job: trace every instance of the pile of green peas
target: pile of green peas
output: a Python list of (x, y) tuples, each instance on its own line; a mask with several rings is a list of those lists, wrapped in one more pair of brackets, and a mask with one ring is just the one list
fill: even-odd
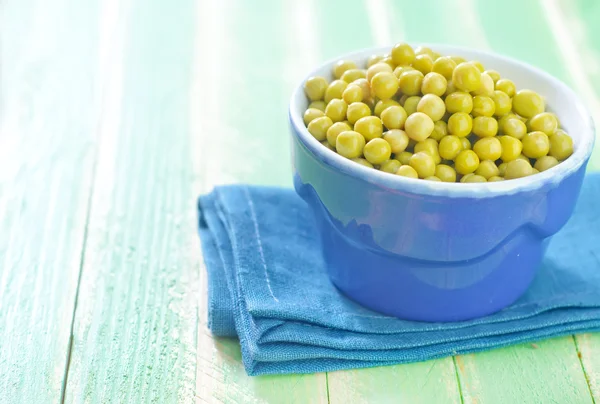
[(547, 111), (544, 98), (532, 90), (524, 89), (517, 91), (515, 84), (493, 70), (486, 70), (479, 61), (469, 61), (457, 56), (442, 56), (426, 46), (414, 48), (405, 43), (397, 43), (387, 55), (372, 55), (365, 66), (359, 67), (354, 61), (340, 60), (333, 67), (332, 82), (323, 77), (310, 77), (303, 87), (310, 103), (303, 116), (309, 132), (326, 147), (359, 164), (385, 172), (406, 177), (445, 182), (488, 182), (508, 180), (532, 175), (553, 168), (573, 153), (573, 139), (561, 128), (557, 115)]

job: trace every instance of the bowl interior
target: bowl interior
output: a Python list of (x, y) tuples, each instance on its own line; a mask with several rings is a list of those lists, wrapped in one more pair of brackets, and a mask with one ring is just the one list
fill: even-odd
[[(510, 79), (516, 84), (517, 89), (531, 89), (541, 94), (546, 100), (547, 110), (555, 112), (560, 120), (561, 125), (574, 140), (574, 154), (565, 161), (549, 170), (533, 176), (508, 181), (478, 184), (461, 184), (420, 181), (392, 175), (363, 167), (346, 159), (334, 152), (324, 147), (308, 133), (302, 121), (302, 116), (308, 105), (308, 101), (303, 91), (303, 81), (294, 93), (290, 107), (290, 117), (298, 135), (304, 144), (327, 163), (351, 174), (360, 176), (371, 182), (378, 181), (387, 186), (402, 188), (402, 184), (409, 184), (413, 191), (436, 194), (463, 196), (467, 193), (473, 196), (490, 196), (497, 193), (515, 192), (519, 190), (543, 185), (548, 182), (557, 182), (580, 167), (590, 156), (595, 137), (593, 121), (589, 112), (574, 92), (562, 82), (542, 70), (510, 58), (482, 51), (446, 45), (424, 44), (443, 55), (461, 56), (469, 60), (478, 60), (488, 69), (497, 70), (502, 77)], [(332, 65), (339, 59), (353, 60), (360, 66), (364, 66), (370, 55), (387, 53), (391, 47), (364, 50), (341, 56), (326, 63), (312, 72), (307, 77), (318, 75), (332, 80)]]

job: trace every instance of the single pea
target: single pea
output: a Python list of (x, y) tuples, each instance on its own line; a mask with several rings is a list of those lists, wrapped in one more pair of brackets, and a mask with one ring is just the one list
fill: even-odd
[(511, 136), (506, 135), (498, 137), (502, 147), (502, 152), (500, 157), (503, 162), (508, 162), (513, 160), (520, 156), (522, 151), (523, 146), (520, 140), (516, 138)]
[(393, 70), (396, 66), (391, 57), (391, 56), (387, 55), (389, 56), (384, 57), (381, 61), (383, 63), (385, 63), (388, 64)]
[(459, 180), (460, 183), (464, 183), (467, 179), (476, 174), (473, 173), (471, 173), (464, 175), (460, 175)]
[(403, 107), (398, 105), (394, 105), (387, 108), (382, 112), (380, 117), (384, 125), (388, 129), (403, 129), (407, 118), (407, 114)]
[(473, 106), (472, 113), (473, 117), (482, 116), (490, 117), (494, 115), (495, 111), (495, 104), (492, 98), (485, 96), (480, 95), (473, 97)]
[(392, 106), (402, 106), (398, 102), (392, 99), (389, 99), (385, 100), (381, 100), (376, 103), (374, 110), (374, 115), (380, 117), (383, 111), (388, 108)]
[(333, 151), (335, 151), (335, 147), (331, 146), (328, 142), (327, 140), (323, 141), (320, 143), (327, 148)]
[(322, 141), (326, 139), (326, 135), (327, 131), (333, 124), (332, 120), (326, 116), (322, 116), (311, 121), (308, 126), (308, 130), (317, 140)]
[(547, 155), (550, 149), (550, 142), (548, 136), (544, 133), (540, 131), (536, 131), (528, 133), (524, 136), (522, 140), (523, 148), (523, 154), (527, 157), (536, 159), (541, 157)]
[(430, 72), (425, 75), (423, 79), (422, 84), (421, 90), (422, 94), (433, 94), (439, 97), (443, 96), (446, 90), (447, 84), (447, 80), (440, 73)]
[(538, 94), (531, 90), (524, 89), (519, 91), (514, 95), (513, 100), (513, 110), (519, 115), (526, 118), (531, 118), (536, 115), (544, 112), (545, 107), (545, 103), (543, 98)]
[(434, 176), (431, 176), (424, 178), (425, 180), (437, 182), (441, 182), (441, 181), (438, 177)]
[(473, 95), (487, 96), (489, 97), (493, 94), (494, 90), (494, 83), (492, 78), (486, 73), (482, 73), (481, 76), (481, 84), (479, 88), (473, 91)]
[(361, 88), (363, 97), (362, 102), (366, 102), (364, 101), (372, 98), (371, 89), (370, 85), (366, 78), (361, 78), (363, 79), (358, 79), (352, 82), (352, 84), (356, 84), (357, 85)]
[(349, 105), (355, 102), (361, 102), (363, 99), (363, 95), (362, 88), (356, 84), (352, 83), (347, 86), (342, 95), (342, 99)]
[(347, 158), (351, 159), (360, 157), (362, 155), (365, 144), (365, 138), (359, 133), (355, 131), (344, 131), (337, 136), (336, 141), (336, 149), (339, 154)]
[(316, 101), (321, 100), (324, 98), (326, 90), (328, 87), (328, 82), (324, 77), (316, 76), (315, 77), (311, 77), (305, 82), (304, 89), (307, 96), (311, 101)]
[(481, 62), (475, 60), (473, 61), (467, 62), (473, 65), (478, 69), (480, 73), (482, 73), (486, 70), (485, 69)]
[(560, 130), (555, 132), (549, 139), (550, 145), (549, 151), (549, 155), (555, 158), (560, 161), (564, 160), (570, 156), (573, 152), (573, 141), (571, 137), (564, 131)]
[(505, 176), (506, 168), (508, 163), (504, 162), (499, 165), (498, 166), (499, 172), (499, 176), (503, 177)]
[(328, 103), (326, 108), (325, 113), (333, 122), (339, 122), (345, 120), (348, 106), (344, 100), (338, 99), (333, 99)]
[(407, 71), (401, 74), (399, 78), (399, 88), (402, 93), (410, 96), (414, 96), (419, 95), (421, 90), (422, 84), (424, 77), (423, 73), (417, 70), (410, 70), (412, 71)]
[(517, 159), (507, 163), (504, 175), (505, 179), (514, 179), (528, 176), (532, 174), (532, 167), (529, 161), (521, 159)]
[(547, 112), (543, 112), (534, 116), (527, 122), (529, 131), (541, 131), (545, 133), (549, 136), (554, 134), (554, 133), (558, 127), (558, 123), (555, 116), (552, 114)]
[(382, 72), (375, 74), (371, 81), (371, 86), (373, 94), (378, 98), (382, 100), (391, 99), (395, 95), (399, 88), (399, 84), (398, 79), (393, 73), (389, 72)]
[(344, 122), (337, 122), (332, 124), (327, 131), (326, 135), (327, 141), (334, 148), (336, 145), (337, 136), (341, 133), (345, 131), (351, 131), (352, 127), (348, 124)]
[(389, 143), (383, 139), (379, 138), (375, 138), (368, 141), (364, 147), (363, 153), (365, 158), (372, 164), (380, 164), (388, 160), (391, 156), (391, 147)]
[(410, 158), (413, 154), (413, 153), (407, 151), (403, 151), (395, 156), (398, 161), (403, 165), (408, 165)]
[(425, 94), (418, 103), (417, 107), (417, 111), (424, 113), (430, 117), (433, 121), (437, 121), (441, 119), (444, 115), (446, 111), (445, 105), (443, 100), (439, 96), (432, 94)]
[(369, 168), (374, 168), (374, 166), (367, 160), (363, 158), (353, 158), (351, 160), (359, 164)]
[(410, 66), (399, 66), (395, 68), (393, 74), (398, 78), (399, 78), (401, 74), (407, 71), (415, 70), (417, 70)]
[(417, 112), (417, 108), (419, 101), (420, 103), (421, 97), (419, 96), (411, 96), (406, 99), (406, 100), (403, 107), (409, 116)]
[(473, 120), (470, 115), (464, 112), (457, 112), (452, 114), (448, 120), (448, 132), (452, 135), (460, 137), (464, 137), (468, 136), (471, 132), (473, 128)]
[(463, 149), (461, 138), (453, 135), (449, 135), (442, 138), (439, 144), (439, 153), (442, 158), (446, 160), (454, 160), (457, 156)]
[(381, 163), (379, 170), (382, 171), (394, 174), (398, 169), (401, 165), (401, 164), (398, 160), (394, 159), (391, 159)]
[(414, 153), (424, 152), (430, 155), (434, 160), (435, 165), (441, 163), (441, 157), (439, 153), (438, 146), (438, 142), (430, 138), (424, 140), (419, 142), (414, 146)]
[(544, 156), (536, 160), (534, 167), (534, 168), (541, 172), (545, 171), (555, 166), (559, 163), (557, 159), (555, 157), (549, 156)]
[(336, 99), (341, 99), (344, 91), (349, 84), (342, 80), (334, 80), (326, 89), (324, 97), (324, 101), (328, 104), (331, 100)]
[(368, 59), (367, 64), (367, 68), (368, 68), (375, 64), (380, 62), (384, 57), (383, 55), (371, 55)]
[(354, 125), (354, 131), (355, 131), (363, 135), (363, 136), (367, 142), (375, 138), (381, 137), (383, 132), (383, 126), (381, 121), (378, 117), (372, 116), (367, 116), (359, 119)]
[(495, 118), (491, 117), (483, 116), (479, 116), (473, 119), (473, 125), (472, 129), (473, 133), (479, 137), (492, 137), (496, 135), (498, 131), (498, 123)]
[(430, 136), (433, 130), (434, 126), (433, 120), (427, 115), (421, 112), (416, 112), (409, 115), (405, 123), (405, 131), (408, 136), (412, 139), (418, 142), (424, 140)]
[(419, 71), (424, 75), (432, 71), (433, 65), (433, 60), (431, 56), (426, 54), (416, 55), (415, 59), (412, 64), (412, 67)]
[(530, 162), (530, 159), (523, 154), (520, 155), (516, 158), (519, 159), (525, 160), (529, 162)]
[(406, 43), (398, 43), (392, 48), (391, 52), (391, 56), (394, 63), (399, 66), (405, 66), (411, 64), (415, 58), (415, 53), (412, 47)]
[(304, 113), (303, 118), (305, 125), (307, 125), (313, 120), (317, 118), (325, 116), (324, 112), (318, 109), (314, 108), (308, 108)]
[(416, 170), (412, 167), (409, 165), (403, 165), (398, 168), (398, 169), (395, 174), (401, 176), (411, 178), (418, 179), (418, 174)]
[(366, 78), (366, 70), (362, 69), (349, 69), (344, 72), (341, 77), (341, 80), (348, 82), (346, 83), (351, 83), (357, 80), (362, 78)]
[(447, 128), (447, 124), (444, 120), (439, 120), (434, 123), (434, 128), (432, 134), (429, 136), (433, 139), (439, 142), (444, 137), (449, 134), (448, 133)]
[(480, 160), (488, 160), (495, 161), (501, 157), (502, 149), (501, 142), (495, 137), (485, 137), (476, 141), (473, 147), (473, 151), (476, 153)]
[(488, 160), (479, 161), (480, 163), (475, 173), (475, 174), (479, 175), (483, 177), (487, 180), (491, 177), (499, 175), (499, 170), (494, 161)]
[(505, 93), (501, 91), (496, 90), (491, 97), (494, 102), (495, 110), (494, 114), (499, 117), (501, 117), (507, 114), (511, 111), (512, 107), (512, 99)]
[(393, 69), (386, 63), (382, 62), (378, 62), (380, 63), (375, 64), (368, 68), (367, 73), (366, 80), (370, 83), (375, 75), (380, 72), (393, 73)]
[(364, 117), (371, 116), (371, 111), (369, 106), (364, 103), (360, 102), (354, 102), (347, 107), (346, 117), (350, 124), (354, 125), (358, 120)]
[(458, 155), (455, 160), (455, 168), (458, 173), (464, 175), (475, 172), (479, 165), (479, 158), (475, 152), (471, 150), (462, 150)]
[(460, 138), (461, 140), (463, 150), (471, 150), (472, 148), (470, 140), (466, 137), (462, 137), (464, 138)]
[(447, 96), (455, 92), (459, 91), (451, 80), (448, 80), (447, 87), (445, 92), (444, 95)]
[(436, 165), (433, 158), (428, 154), (424, 152), (417, 152), (410, 157), (409, 164), (412, 168), (414, 168), (420, 178), (425, 178), (431, 176), (435, 174), (435, 169)]
[(451, 166), (443, 164), (440, 164), (436, 166), (435, 175), (437, 177), (443, 182), (456, 182), (456, 171)]
[(392, 153), (397, 154), (401, 153), (407, 148), (409, 141), (408, 135), (404, 131), (400, 129), (391, 129), (383, 134), (383, 139), (390, 144)]
[(451, 56), (451, 58), (457, 65), (462, 63), (466, 62), (466, 59), (462, 58), (464, 57), (456, 56)]
[(503, 134), (513, 137), (517, 139), (522, 139), (525, 135), (527, 133), (527, 129), (525, 123), (520, 120), (516, 118), (509, 118), (502, 121), (502, 125), (501, 130)]
[(516, 88), (515, 83), (508, 79), (499, 79), (495, 84), (495, 86), (496, 90), (501, 91), (508, 95), (508, 96), (512, 98), (515, 94), (516, 92)]
[(356, 63), (352, 61), (343, 60), (339, 60), (341, 61), (336, 62), (333, 67), (333, 74), (336, 79), (340, 79), (345, 71), (352, 69), (356, 69), (357, 67)]
[(503, 178), (499, 176), (493, 176), (487, 179), (488, 182), (495, 182), (504, 181), (504, 178)]
[(434, 55), (434, 51), (431, 48), (423, 46), (417, 46), (419, 47), (415, 48), (415, 55), (429, 55), (432, 59)]
[(487, 70), (483, 72), (487, 74), (492, 78), (494, 84), (500, 79), (500, 75), (497, 71), (493, 70)]
[(432, 71), (440, 74), (447, 80), (451, 80), (453, 72), (456, 66), (456, 62), (449, 57), (443, 56), (436, 60), (433, 64)]
[(470, 94), (465, 92), (458, 91), (447, 95), (445, 101), (446, 109), (451, 113), (463, 112), (469, 114), (472, 110), (474, 105), (473, 102), (473, 98)]
[(474, 174), (469, 174), (467, 175), (461, 179), (461, 182), (466, 183), (480, 183), (487, 182), (486, 178), (480, 175)]
[(325, 102), (320, 100), (321, 101), (313, 101), (309, 104), (308, 109), (312, 108), (320, 110), (324, 112), (326, 107), (326, 106)]
[(469, 92), (477, 90), (481, 85), (481, 73), (477, 67), (471, 63), (467, 62), (465, 63), (461, 63), (457, 65), (453, 72), (452, 81), (456, 87), (462, 91)]

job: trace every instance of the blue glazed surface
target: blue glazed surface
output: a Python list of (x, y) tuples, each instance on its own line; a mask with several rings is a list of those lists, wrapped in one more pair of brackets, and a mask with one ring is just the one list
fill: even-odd
[[(511, 304), (523, 294), (533, 279), (552, 235), (562, 228), (571, 215), (578, 197), (594, 141), (594, 126), (586, 107), (565, 84), (536, 68), (502, 56), (444, 45), (427, 45), (443, 54), (455, 54), (479, 61), (513, 79), (519, 88), (529, 88), (546, 95), (547, 104), (561, 111), (561, 123), (574, 138), (575, 150), (572, 156), (557, 166), (533, 176), (507, 181), (477, 184), (456, 184), (409, 179), (367, 168), (346, 159), (324, 147), (308, 133), (301, 118), (308, 102), (300, 85), (294, 94), (290, 106), (295, 190), (310, 206), (316, 219), (331, 280), (347, 296), (369, 308), (405, 319), (423, 321), (460, 321), (491, 314)], [(363, 63), (370, 54), (386, 53), (384, 49), (371, 49), (339, 57)], [(329, 76), (332, 61), (313, 71), (311, 75)]]
[(541, 261), (550, 237), (562, 227), (571, 215), (579, 193), (585, 170), (584, 165), (557, 185), (551, 184), (536, 190), (491, 198), (459, 198), (421, 195), (379, 186), (345, 174), (323, 163), (298, 141), (294, 139), (294, 185), (297, 192), (311, 207), (316, 219), (331, 280), (347, 296), (369, 308), (405, 319), (424, 321), (459, 321), (478, 317), (495, 312), (514, 302), (529, 286)]

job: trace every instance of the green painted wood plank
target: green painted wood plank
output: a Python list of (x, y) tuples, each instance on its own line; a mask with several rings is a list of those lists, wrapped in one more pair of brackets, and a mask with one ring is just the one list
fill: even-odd
[[(581, 55), (589, 85), (593, 87), (595, 93), (600, 95), (600, 39), (600, 28), (597, 23), (600, 16), (600, 4), (594, 1), (584, 0), (580, 0), (572, 2), (563, 2), (559, 3), (569, 29), (572, 35), (569, 39)], [(578, 352), (591, 393), (596, 402), (600, 401), (600, 335), (596, 333), (574, 336)], [(600, 153), (596, 152), (592, 155), (591, 169), (600, 169)], [(597, 152), (599, 147), (595, 146)]]
[(455, 403), (461, 403), (461, 399), (454, 366), (452, 358), (424, 362), (367, 369), (341, 371), (328, 374), (330, 402), (334, 404), (357, 403), (390, 403), (394, 402), (428, 404), (437, 402), (450, 404)]
[(592, 399), (571, 337), (565, 337), (537, 342), (536, 344), (528, 344), (471, 355), (456, 356), (457, 370), (459, 374), (464, 404), (477, 403), (496, 404), (517, 402), (522, 404), (555, 403), (591, 403)]
[(71, 320), (74, 306), (87, 211), (95, 146), (97, 112), (93, 103), (97, 68), (96, 1), (57, 0), (52, 2), (37, 0), (2, 1), (0, 16), (0, 321), (0, 401), (7, 403), (56, 403), (60, 401), (67, 358)]
[(596, 333), (592, 334), (583, 334), (574, 336), (579, 357), (584, 370), (586, 379), (592, 396), (597, 403), (600, 399), (600, 334)]
[[(293, 2), (227, 0), (216, 2), (199, 2), (197, 11), (195, 80), (192, 89), (192, 135), (197, 177), (193, 188), (200, 194), (216, 184), (241, 181), (264, 184), (291, 185), (287, 113), (287, 106), (292, 89), (314, 64), (318, 63), (318, 55), (311, 45), (320, 34), (306, 29), (312, 22), (316, 1)], [(201, 402), (280, 403), (327, 403), (327, 383), (325, 374), (248, 377), (241, 363), (239, 343), (232, 339), (214, 339), (206, 328), (205, 270), (202, 266), (200, 272), (202, 293), (199, 310), (197, 393)], [(207, 66), (206, 59), (215, 62)], [(202, 96), (211, 93), (210, 99)]]
[(102, 2), (99, 25), (101, 49), (110, 58), (103, 70), (102, 116), (99, 123), (100, 139), (97, 167), (93, 185), (90, 215), (73, 335), (73, 346), (66, 390), (66, 402), (107, 403), (145, 402), (150, 403), (190, 403), (195, 401), (196, 342), (198, 286), (198, 263), (190, 252), (197, 248), (195, 201), (191, 185), (193, 177), (189, 133), (189, 88), (191, 81), (191, 56), (193, 52), (194, 1), (160, 2), (106, 0)]

